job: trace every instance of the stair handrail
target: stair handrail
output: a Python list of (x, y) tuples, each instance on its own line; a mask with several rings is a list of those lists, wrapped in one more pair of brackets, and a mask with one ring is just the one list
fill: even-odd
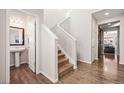
[(64, 19), (60, 21), (51, 28), (52, 29), (58, 25), (60, 25), (66, 21), (67, 20), (71, 18), (69, 17), (64, 17), (66, 18), (62, 18)]
[(61, 28), (61, 24), (65, 22), (66, 20), (70, 19), (69, 15), (68, 17), (66, 17), (62, 20), (56, 24), (50, 29), (53, 29), (55, 27), (59, 27), (62, 31), (72, 39), (76, 41), (76, 38), (71, 35), (71, 34), (66, 31), (65, 32), (65, 28), (64, 30), (62, 26)]
[(76, 38), (74, 37), (66, 31), (58, 24), (57, 27), (58, 27), (69, 37), (75, 41), (76, 41)]
[(58, 39), (58, 37), (49, 29), (46, 25), (42, 24), (42, 27), (45, 28), (48, 33), (56, 39)]

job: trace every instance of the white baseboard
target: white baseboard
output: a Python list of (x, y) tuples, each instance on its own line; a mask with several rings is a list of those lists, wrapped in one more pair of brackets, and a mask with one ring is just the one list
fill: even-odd
[(29, 64), (29, 68), (34, 72), (35, 72), (35, 67), (34, 66)]
[(124, 62), (119, 62), (119, 64), (124, 65)]
[(95, 58), (95, 60), (98, 60), (98, 58)]
[(39, 71), (37, 67), (36, 70), (37, 68), (36, 73), (36, 74), (40, 74), (41, 73), (40, 70)]
[[(27, 61), (23, 61), (19, 64), (23, 64), (28, 63)], [(15, 64), (10, 64), (10, 68), (12, 66), (15, 66)]]
[(73, 69), (77, 69), (77, 66), (74, 65)]
[(80, 59), (77, 60), (84, 63), (92, 64), (92, 62), (84, 61)]
[(47, 77), (51, 82), (56, 83), (58, 82), (58, 79), (54, 79), (52, 78), (44, 72), (42, 71), (40, 71), (40, 73)]

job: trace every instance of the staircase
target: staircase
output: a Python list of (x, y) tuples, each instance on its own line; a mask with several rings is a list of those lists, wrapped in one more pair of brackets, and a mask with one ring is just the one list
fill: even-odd
[(66, 57), (64, 53), (60, 50), (58, 50), (58, 66), (59, 74), (59, 78), (63, 77), (65, 75), (71, 71), (73, 70), (73, 64), (71, 64), (69, 63), (69, 59), (67, 58)]
[[(70, 18), (68, 17), (69, 18), (65, 18), (60, 22), (59, 22), (54, 26), (50, 29), (45, 25), (43, 23), (42, 28), (42, 47), (43, 45), (42, 52), (43, 50), (42, 55), (43, 55), (42, 62), (43, 66), (42, 73), (44, 75), (48, 78), (54, 83), (58, 82), (59, 79), (65, 75), (69, 75), (67, 74), (74, 70), (72, 69), (77, 69), (77, 52), (76, 48), (77, 40), (69, 33), (70, 27), (69, 29)], [(48, 68), (49, 68), (49, 70), (45, 69)], [(51, 46), (51, 48), (48, 47)], [(45, 56), (48, 55), (48, 57)], [(47, 42), (49, 43), (46, 43)]]

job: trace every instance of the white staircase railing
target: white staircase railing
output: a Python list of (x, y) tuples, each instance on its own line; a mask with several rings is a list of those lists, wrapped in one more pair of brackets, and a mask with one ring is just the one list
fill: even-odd
[(77, 53), (76, 46), (77, 40), (70, 34), (64, 29), (61, 27), (61, 24), (70, 18), (69, 16), (68, 18), (66, 18), (60, 22), (51, 29), (56, 35), (58, 38), (57, 42), (58, 40), (58, 45), (59, 47), (65, 54), (69, 59), (69, 62), (74, 65), (74, 69), (78, 68), (77, 67)]

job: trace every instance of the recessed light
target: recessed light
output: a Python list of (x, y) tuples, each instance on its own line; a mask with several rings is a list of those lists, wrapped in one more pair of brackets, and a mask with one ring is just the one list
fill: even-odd
[(105, 15), (109, 15), (109, 13), (107, 12), (105, 13), (103, 14)]

